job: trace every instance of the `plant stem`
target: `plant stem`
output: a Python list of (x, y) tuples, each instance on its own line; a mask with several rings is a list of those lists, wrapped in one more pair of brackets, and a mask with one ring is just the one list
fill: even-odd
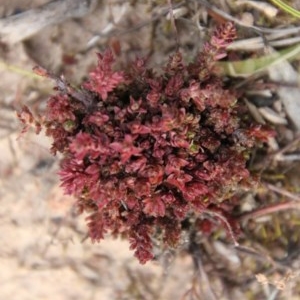
[(252, 219), (260, 217), (269, 214), (277, 212), (291, 209), (295, 209), (300, 210), (300, 204), (299, 202), (295, 202), (285, 201), (287, 202), (283, 202), (274, 204), (264, 207), (260, 208), (256, 210), (244, 213), (237, 217), (238, 221), (241, 222), (249, 219), (252, 218)]

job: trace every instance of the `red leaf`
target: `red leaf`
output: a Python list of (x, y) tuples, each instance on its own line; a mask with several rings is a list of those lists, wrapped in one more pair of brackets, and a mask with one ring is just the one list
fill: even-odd
[(155, 217), (163, 217), (165, 214), (165, 209), (166, 211), (165, 205), (160, 195), (154, 195), (153, 197), (147, 198), (143, 200), (144, 208), (143, 207), (143, 212), (148, 215)]
[(185, 192), (183, 194), (184, 198), (188, 201), (200, 200), (199, 199), (200, 195), (202, 199), (204, 198), (203, 196), (207, 194), (209, 191), (208, 186), (200, 182), (197, 182), (193, 181), (195, 182), (190, 182), (186, 184)]
[(134, 140), (132, 136), (128, 134), (126, 134), (123, 141), (121, 142), (114, 142), (110, 144), (110, 148), (117, 152), (119, 152), (121, 155), (121, 161), (123, 164), (127, 162), (131, 157), (132, 155), (137, 156), (141, 155), (140, 153), (144, 150), (140, 148), (135, 146), (134, 145)]
[(32, 113), (28, 107), (24, 105), (21, 110), (20, 112), (17, 112), (17, 116), (18, 118), (23, 124), (24, 125), (20, 135), (21, 135), (27, 132), (32, 125), (35, 129), (36, 134), (39, 134), (42, 128), (40, 122), (39, 122), (34, 118)]
[(157, 185), (161, 183), (163, 181), (164, 171), (162, 166), (160, 165), (148, 165), (145, 169), (141, 170), (140, 169), (139, 175), (145, 178), (147, 178), (148, 182), (153, 185)]
[(111, 50), (107, 50), (104, 55), (98, 54), (98, 65), (95, 70), (90, 73), (88, 82), (84, 83), (84, 87), (89, 90), (98, 93), (101, 97), (104, 102), (108, 98), (108, 93), (112, 91), (121, 83), (125, 81), (124, 73), (120, 71), (115, 73), (112, 69), (112, 65), (114, 60)]
[(181, 174), (176, 175), (173, 173), (171, 174), (167, 177), (166, 182), (173, 186), (177, 188), (182, 192), (185, 192), (186, 189), (185, 184), (193, 179), (194, 178), (190, 175), (186, 174), (183, 172), (179, 173)]

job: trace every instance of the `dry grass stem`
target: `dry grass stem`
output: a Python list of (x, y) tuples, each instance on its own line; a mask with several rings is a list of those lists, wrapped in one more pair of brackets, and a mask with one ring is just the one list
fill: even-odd
[(246, 220), (258, 218), (265, 215), (282, 211), (293, 209), (300, 210), (300, 203), (296, 202), (291, 202), (290, 201), (286, 202), (278, 203), (263, 207), (253, 211), (247, 212), (239, 216), (238, 217), (239, 221), (246, 221)]
[(300, 196), (297, 195), (286, 190), (282, 188), (277, 187), (274, 185), (267, 183), (265, 185), (268, 189), (273, 191), (283, 196), (290, 198), (291, 200), (300, 201)]

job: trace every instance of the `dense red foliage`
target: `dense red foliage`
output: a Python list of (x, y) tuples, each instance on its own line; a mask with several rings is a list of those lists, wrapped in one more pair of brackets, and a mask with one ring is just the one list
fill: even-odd
[[(96, 241), (103, 239), (105, 233), (120, 234), (128, 238), (131, 246), (140, 262), (144, 263), (153, 258), (152, 238), (159, 230), (163, 244), (174, 248), (180, 239), (182, 222), (191, 216), (196, 218), (209, 209), (214, 209), (225, 218), (230, 214), (222, 210), (220, 199), (225, 200), (237, 187), (247, 181), (249, 177), (246, 163), (249, 151), (256, 141), (266, 139), (267, 133), (255, 125), (248, 126), (244, 119), (235, 95), (232, 91), (224, 89), (222, 81), (214, 72), (214, 62), (226, 55), (225, 49), (235, 36), (235, 30), (230, 22), (218, 28), (211, 39), (192, 63), (185, 65), (180, 52), (174, 53), (160, 75), (147, 68), (145, 60), (138, 59), (125, 71), (113, 71), (114, 58), (110, 50), (98, 55), (98, 65), (79, 90), (72, 89), (63, 79), (57, 79), (57, 93), (49, 99), (45, 118), (42, 122), (48, 136), (53, 138), (52, 153), (60, 152), (64, 154), (59, 174), (66, 193), (76, 197), (82, 211), (94, 211), (88, 218), (89, 236)], [(207, 232), (211, 231), (209, 223), (199, 222), (198, 228)]]

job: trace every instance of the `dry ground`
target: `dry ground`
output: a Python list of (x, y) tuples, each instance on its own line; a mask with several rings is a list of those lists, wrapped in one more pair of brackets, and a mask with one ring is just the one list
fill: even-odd
[[(20, 127), (15, 112), (23, 103), (42, 111), (53, 84), (31, 74), (32, 67), (38, 64), (58, 74), (63, 74), (74, 83), (79, 83), (87, 73), (88, 69), (95, 63), (95, 52), (101, 50), (108, 44), (117, 48), (120, 40), (124, 58), (132, 57), (136, 54), (146, 54), (152, 51), (152, 65), (159, 64), (173, 48), (176, 43), (173, 33), (166, 24), (164, 10), (150, 5), (152, 1), (144, 1), (134, 7), (116, 4), (111, 6), (105, 1), (100, 1), (96, 9), (83, 18), (67, 20), (63, 23), (45, 28), (28, 40), (11, 45), (0, 43), (0, 151), (0, 222), (1, 226), (0, 245), (0, 300), (31, 300), (44, 299), (59, 300), (162, 299), (183, 299), (184, 294), (195, 285), (195, 280), (201, 283), (203, 295), (211, 295), (211, 283), (218, 299), (300, 299), (297, 288), (300, 276), (296, 271), (300, 262), (296, 258), (287, 266), (265, 261), (272, 248), (276, 257), (287, 257), (281, 246), (264, 243), (261, 251), (267, 255), (261, 260), (237, 254), (231, 245), (220, 242), (203, 242), (205, 250), (216, 253), (200, 270), (198, 274), (194, 273), (192, 257), (184, 252), (178, 256), (168, 252), (158, 261), (142, 266), (133, 258), (126, 242), (109, 238), (96, 245), (87, 240), (84, 216), (77, 217), (72, 206), (74, 200), (63, 195), (60, 189), (56, 173), (58, 169), (58, 160), (48, 153), (49, 141), (42, 135), (36, 136), (32, 133), (20, 137)], [(0, 5), (0, 18), (47, 3), (47, 0), (1, 0)], [(179, 25), (181, 41), (185, 48), (192, 53), (200, 46), (199, 40), (203, 33), (196, 30), (188, 30), (191, 19), (186, 18)], [(296, 135), (294, 130), (287, 126), (278, 128), (283, 132), (285, 143), (292, 141)], [(290, 174), (290, 187), (299, 193), (298, 167)], [(275, 220), (268, 216), (260, 221), (260, 229), (252, 230), (260, 236), (262, 227)], [(299, 214), (293, 217), (295, 229), (299, 231)], [(287, 285), (283, 291), (275, 287), (277, 282)], [(160, 13), (164, 22), (153, 25)], [(220, 268), (212, 266), (218, 257), (220, 257)], [(143, 25), (138, 31), (130, 32), (138, 23)], [(96, 43), (91, 43), (91, 38), (100, 35)], [(282, 244), (288, 246), (288, 239), (282, 238)], [(268, 285), (260, 285), (259, 280), (272, 283)], [(265, 274), (255, 278), (259, 269)], [(205, 11), (201, 11), (201, 18), (206, 19)], [(114, 30), (125, 34), (114, 35)], [(211, 298), (190, 298), (184, 299), (215, 299)], [(235, 286), (239, 279), (241, 283), (240, 287)], [(144, 22), (151, 19), (152, 11), (153, 22)], [(297, 248), (298, 237), (296, 233), (295, 238)], [(282, 215), (289, 220), (291, 215)], [(259, 245), (259, 238), (254, 241)]]

